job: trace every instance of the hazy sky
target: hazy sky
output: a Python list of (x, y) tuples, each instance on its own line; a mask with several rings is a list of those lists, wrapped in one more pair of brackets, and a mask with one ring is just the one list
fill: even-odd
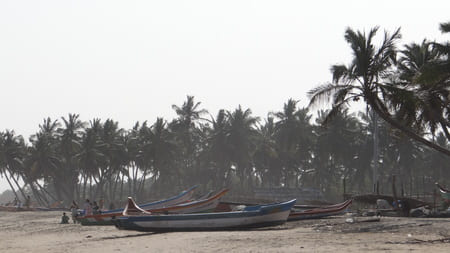
[[(376, 25), (391, 31), (400, 26), (403, 37), (401, 44), (421, 41), (425, 38), (440, 41), (449, 40), (438, 29), (439, 23), (450, 21), (450, 1), (384, 1), (345, 0), (337, 1), (264, 1), (260, 0), (216, 1), (211, 0), (199, 1), (122, 1), (104, 0), (70, 1), (0, 0), (0, 131), (12, 129), (26, 138), (35, 133), (45, 117), (56, 119), (71, 113), (79, 113), (82, 120), (88, 121), (95, 117), (103, 119), (111, 118), (119, 122), (121, 127), (130, 129), (136, 121), (149, 120), (152, 124), (158, 116), (170, 119), (176, 116), (170, 105), (181, 105), (189, 94), (214, 116), (219, 109), (234, 110), (239, 104), (252, 110), (255, 116), (265, 117), (269, 111), (279, 111), (289, 98), (300, 99), (303, 106), (307, 104), (306, 91), (330, 80), (329, 68), (331, 64), (347, 63), (352, 55), (343, 37), (346, 27), (367, 30)], [(6, 189), (5, 179), (0, 179), (0, 191)]]

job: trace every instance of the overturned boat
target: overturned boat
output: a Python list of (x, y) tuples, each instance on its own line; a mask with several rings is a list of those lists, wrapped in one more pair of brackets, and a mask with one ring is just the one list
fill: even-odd
[(292, 221), (308, 219), (315, 219), (322, 218), (330, 216), (343, 214), (346, 210), (352, 203), (352, 199), (348, 200), (338, 204), (316, 208), (305, 210), (297, 210), (293, 209), (289, 215), (288, 217), (288, 221)]

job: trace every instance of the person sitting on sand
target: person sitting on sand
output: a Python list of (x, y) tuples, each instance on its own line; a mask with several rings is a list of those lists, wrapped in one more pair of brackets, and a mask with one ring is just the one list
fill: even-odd
[(100, 198), (98, 205), (99, 203), (99, 209), (102, 210), (103, 210), (104, 206), (104, 202), (103, 198)]
[(61, 224), (68, 224), (69, 222), (69, 217), (65, 214), (67, 213), (63, 212), (63, 216), (61, 218)]

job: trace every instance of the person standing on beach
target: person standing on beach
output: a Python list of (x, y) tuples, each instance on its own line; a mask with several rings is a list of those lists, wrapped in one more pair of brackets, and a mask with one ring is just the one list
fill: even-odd
[(70, 207), (72, 219), (74, 224), (75, 224), (77, 220), (76, 221), (76, 217), (78, 216), (78, 210), (79, 208), (76, 202), (75, 201), (74, 199), (71, 206), (72, 207)]
[(103, 198), (100, 198), (99, 202), (99, 206), (98, 204), (100, 210), (103, 210), (104, 206), (104, 202)]
[(92, 215), (92, 206), (89, 200), (90, 199), (86, 199), (86, 203), (85, 201), (83, 208), (84, 206), (84, 215)]
[(93, 204), (92, 208), (93, 210), (93, 214), (100, 214), (100, 209), (96, 201), (94, 201)]
[(26, 208), (30, 208), (31, 200), (31, 198), (28, 194), (27, 197), (25, 201), (25, 206)]

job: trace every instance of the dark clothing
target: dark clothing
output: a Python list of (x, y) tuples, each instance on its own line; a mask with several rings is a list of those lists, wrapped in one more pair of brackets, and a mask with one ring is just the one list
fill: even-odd
[(69, 217), (65, 215), (64, 214), (61, 218), (61, 224), (68, 224), (69, 222)]

